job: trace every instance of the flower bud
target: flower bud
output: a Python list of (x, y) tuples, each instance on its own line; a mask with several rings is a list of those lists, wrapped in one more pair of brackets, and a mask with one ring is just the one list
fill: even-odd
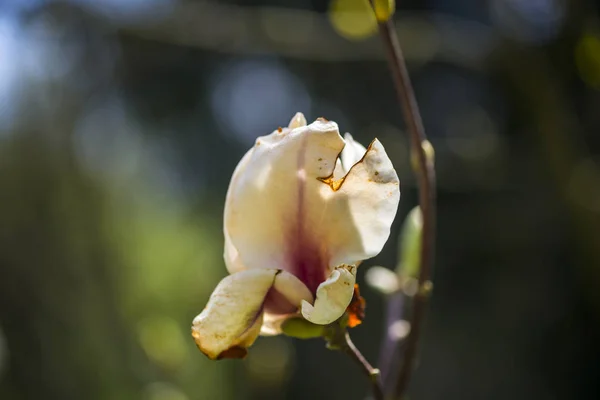
[(399, 260), (396, 271), (400, 278), (417, 278), (419, 273), (420, 261), (421, 241), (423, 222), (421, 210), (419, 206), (415, 206), (408, 214), (403, 224), (399, 238)]

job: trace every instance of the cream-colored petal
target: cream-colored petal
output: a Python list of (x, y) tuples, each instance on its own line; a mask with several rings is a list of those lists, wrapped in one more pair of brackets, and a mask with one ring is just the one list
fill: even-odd
[(342, 160), (338, 158), (336, 162), (336, 165), (333, 173), (332, 178), (335, 182), (343, 178), (347, 173), (347, 171), (345, 171), (341, 161)]
[(350, 303), (352, 299), (354, 291), (354, 285), (356, 277), (356, 267), (345, 265), (337, 268), (333, 271), (327, 280), (318, 287), (316, 295), (316, 299), (313, 305), (305, 301), (302, 302), (301, 312), (304, 318), (313, 323), (323, 325), (331, 323), (341, 317)]
[(395, 170), (381, 143), (376, 138), (369, 146), (363, 158), (354, 165), (342, 181), (334, 182), (328, 182), (330, 191), (329, 220), (336, 223), (335, 230), (331, 230), (328, 236), (328, 244), (331, 252), (330, 265), (353, 264), (359, 260), (364, 260), (375, 256), (381, 251), (390, 234), (390, 228), (396, 214), (400, 197), (399, 181)]
[(233, 274), (234, 273), (242, 271), (246, 269), (239, 257), (239, 254), (237, 250), (233, 245), (228, 237), (228, 233), (225, 233), (224, 254), (224, 258), (226, 267), (229, 273)]
[(313, 293), (328, 274), (329, 261), (326, 254), (327, 244), (322, 242), (320, 235), (313, 235), (315, 226), (328, 223), (325, 204), (319, 193), (324, 185), (318, 178), (330, 175), (344, 143), (334, 122), (319, 120), (309, 125), (289, 130), (276, 131), (267, 136), (258, 138), (242, 168), (236, 169), (228, 192), (224, 218), (224, 224), (232, 246), (236, 248), (241, 264), (248, 268), (282, 268), (298, 276)]
[(260, 336), (273, 336), (278, 335), (282, 333), (281, 327), (284, 321), (299, 314), (293, 314), (277, 315), (265, 313), (260, 332)]
[(253, 343), (259, 334), (263, 316), (263, 305), (267, 294), (273, 285), (279, 270), (258, 269), (256, 270), (246, 270), (228, 276), (219, 283), (211, 296), (205, 309), (193, 320), (192, 329), (192, 334), (199, 349), (211, 359), (218, 359), (239, 348), (245, 355), (245, 349)]
[(362, 159), (365, 154), (367, 150), (363, 145), (353, 139), (352, 135), (349, 133), (344, 134), (344, 138), (346, 145), (343, 150), (340, 157), (343, 168), (346, 173), (350, 170), (352, 166)]
[(311, 303), (313, 302), (314, 298), (312, 294), (305, 284), (300, 281), (297, 277), (287, 272), (282, 270), (276, 277), (273, 287), (273, 289), (282, 294), (286, 299), (289, 302), (297, 308), (299, 308), (302, 301), (307, 301)]
[(300, 127), (306, 126), (307, 125), (307, 121), (303, 113), (299, 112), (294, 115), (294, 116), (291, 120), (288, 126), (290, 129), (294, 129)]
[[(224, 232), (224, 259), (227, 270), (232, 274), (246, 269), (239, 257), (239, 253), (231, 241), (226, 224), (225, 223), (223, 228)], [(242, 158), (236, 167), (229, 185), (229, 189), (226, 196), (225, 209), (224, 213), (227, 215), (230, 212), (229, 209), (231, 202), (230, 196), (232, 195), (233, 191), (231, 190), (237, 183), (240, 176), (244, 173), (246, 166), (252, 155), (253, 149), (250, 149)]]
[(346, 133), (344, 136), (345, 146), (336, 164), (333, 174), (333, 179), (336, 180), (342, 179), (346, 175), (353, 165), (357, 163), (363, 157), (366, 152), (366, 148), (361, 144), (353, 139), (350, 133)]
[(228, 192), (224, 218), (227, 246), (235, 248), (236, 252), (225, 250), (229, 268), (257, 268), (284, 269), (295, 275), (314, 293), (336, 265), (352, 263), (378, 254), (389, 235), (389, 229), (395, 215), (400, 195), (397, 176), (388, 157), (378, 141), (373, 142), (362, 159), (354, 165), (343, 180), (335, 181), (332, 174), (345, 144), (334, 122), (319, 119), (310, 125), (278, 130), (267, 136), (258, 138), (255, 145), (240, 163), (234, 174)]
[[(302, 301), (306, 301), (312, 304), (315, 299), (307, 287), (295, 276), (285, 271), (281, 271), (276, 277), (272, 290), (268, 296), (265, 305), (264, 319), (261, 329), (261, 335), (268, 336), (276, 335), (281, 333), (281, 325), (286, 319), (294, 316), (298, 316)], [(286, 309), (281, 306), (277, 307), (285, 312), (271, 312), (269, 305), (271, 301), (282, 301), (286, 303), (283, 307), (290, 307)], [(274, 291), (278, 293), (273, 297)]]

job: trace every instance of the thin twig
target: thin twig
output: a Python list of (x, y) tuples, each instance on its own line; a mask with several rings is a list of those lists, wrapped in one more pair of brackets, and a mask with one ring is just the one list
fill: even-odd
[(344, 336), (345, 340), (343, 347), (344, 352), (348, 354), (363, 370), (370, 380), (372, 385), (372, 391), (375, 400), (384, 400), (384, 394), (379, 370), (371, 366), (370, 364), (356, 347), (352, 341), (347, 331)]
[(394, 398), (400, 398), (405, 392), (410, 381), (417, 353), (419, 337), (424, 318), (427, 300), (431, 286), (431, 278), (433, 266), (435, 239), (435, 205), (436, 195), (435, 174), (432, 156), (428, 156), (424, 145), (430, 146), (426, 138), (420, 114), (403, 55), (397, 36), (392, 18), (379, 24), (379, 30), (385, 49), (398, 98), (403, 110), (404, 117), (411, 139), (411, 155), (416, 162), (415, 173), (418, 179), (419, 195), (419, 202), (423, 217), (423, 223), (420, 258), (419, 291), (412, 300), (411, 325), (411, 330), (406, 342), (406, 348), (393, 393)]

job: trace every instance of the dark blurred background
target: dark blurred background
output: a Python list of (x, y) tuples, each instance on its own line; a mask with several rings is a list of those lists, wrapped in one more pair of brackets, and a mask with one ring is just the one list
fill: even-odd
[[(358, 369), (341, 354), (325, 350), (322, 340), (301, 341), (280, 337), (259, 339), (246, 360), (210, 362), (197, 350), (189, 333), (192, 318), (201, 311), (215, 284), (227, 273), (222, 260), (222, 211), (227, 185), (234, 167), (255, 138), (287, 123), (295, 111), (304, 111), (309, 121), (324, 115), (365, 144), (377, 135), (386, 147), (402, 180), (403, 197), (392, 237), (382, 254), (359, 268), (359, 282), (370, 265), (396, 266), (396, 238), (403, 217), (417, 203), (405, 133), (380, 42), (363, 10), (352, 0), (191, 1), (177, 0), (0, 0), (0, 399), (142, 399), (146, 400), (243, 399), (362, 399), (369, 385)], [(411, 399), (600, 399), (600, 24), (598, 3), (589, 0), (399, 0), (396, 20), (429, 137), (435, 148), (439, 185), (439, 230), (434, 291), (422, 342), (420, 363), (411, 386)], [(353, 332), (355, 343), (376, 363), (385, 309), (383, 297), (363, 283), (362, 291), (367, 300), (367, 320)]]

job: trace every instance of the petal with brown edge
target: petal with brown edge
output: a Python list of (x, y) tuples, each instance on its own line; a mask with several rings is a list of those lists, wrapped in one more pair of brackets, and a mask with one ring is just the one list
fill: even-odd
[(263, 322), (265, 305), (269, 292), (278, 288), (282, 297), (287, 303), (295, 304), (295, 312), (303, 300), (312, 301), (312, 296), (302, 283), (285, 271), (273, 269), (255, 269), (241, 271), (225, 277), (217, 286), (211, 295), (205, 309), (193, 320), (192, 329), (192, 335), (199, 349), (211, 359), (234, 358), (240, 358), (246, 355), (245, 349), (253, 344), (260, 333)]
[[(318, 120), (308, 126), (286, 129), (258, 139), (255, 145), (243, 159), (235, 173), (228, 191), (224, 219), (229, 271), (241, 268), (282, 268), (298, 277), (313, 294), (337, 265), (354, 263), (377, 255), (389, 237), (390, 227), (396, 214), (400, 194), (398, 177), (381, 143), (375, 140), (363, 155), (339, 181), (334, 179), (334, 168), (341, 163), (340, 153), (347, 165), (351, 165), (359, 151), (359, 145), (348, 137), (348, 144), (341, 137), (336, 123)], [(347, 157), (343, 155), (344, 146), (348, 146)]]
[(328, 220), (336, 223), (330, 229), (327, 240), (330, 251), (330, 265), (354, 264), (358, 261), (368, 259), (378, 254), (389, 237), (391, 225), (395, 217), (400, 199), (399, 179), (395, 170), (381, 143), (376, 138), (369, 146), (362, 159), (354, 164), (346, 176), (340, 181), (323, 180), (324, 185), (328, 185), (329, 195)]
[(237, 259), (236, 265), (242, 265), (246, 268), (281, 268), (297, 276), (314, 293), (319, 284), (324, 281), (329, 273), (328, 247), (323, 235), (315, 231), (316, 225), (332, 227), (327, 218), (325, 199), (321, 197), (321, 183), (318, 178), (332, 173), (337, 159), (345, 144), (334, 122), (317, 121), (307, 126), (300, 126), (290, 130), (286, 129), (258, 138), (255, 145), (239, 164), (229, 186), (224, 215), (224, 222), (228, 246), (235, 248), (235, 252), (229, 248), (230, 260)]

